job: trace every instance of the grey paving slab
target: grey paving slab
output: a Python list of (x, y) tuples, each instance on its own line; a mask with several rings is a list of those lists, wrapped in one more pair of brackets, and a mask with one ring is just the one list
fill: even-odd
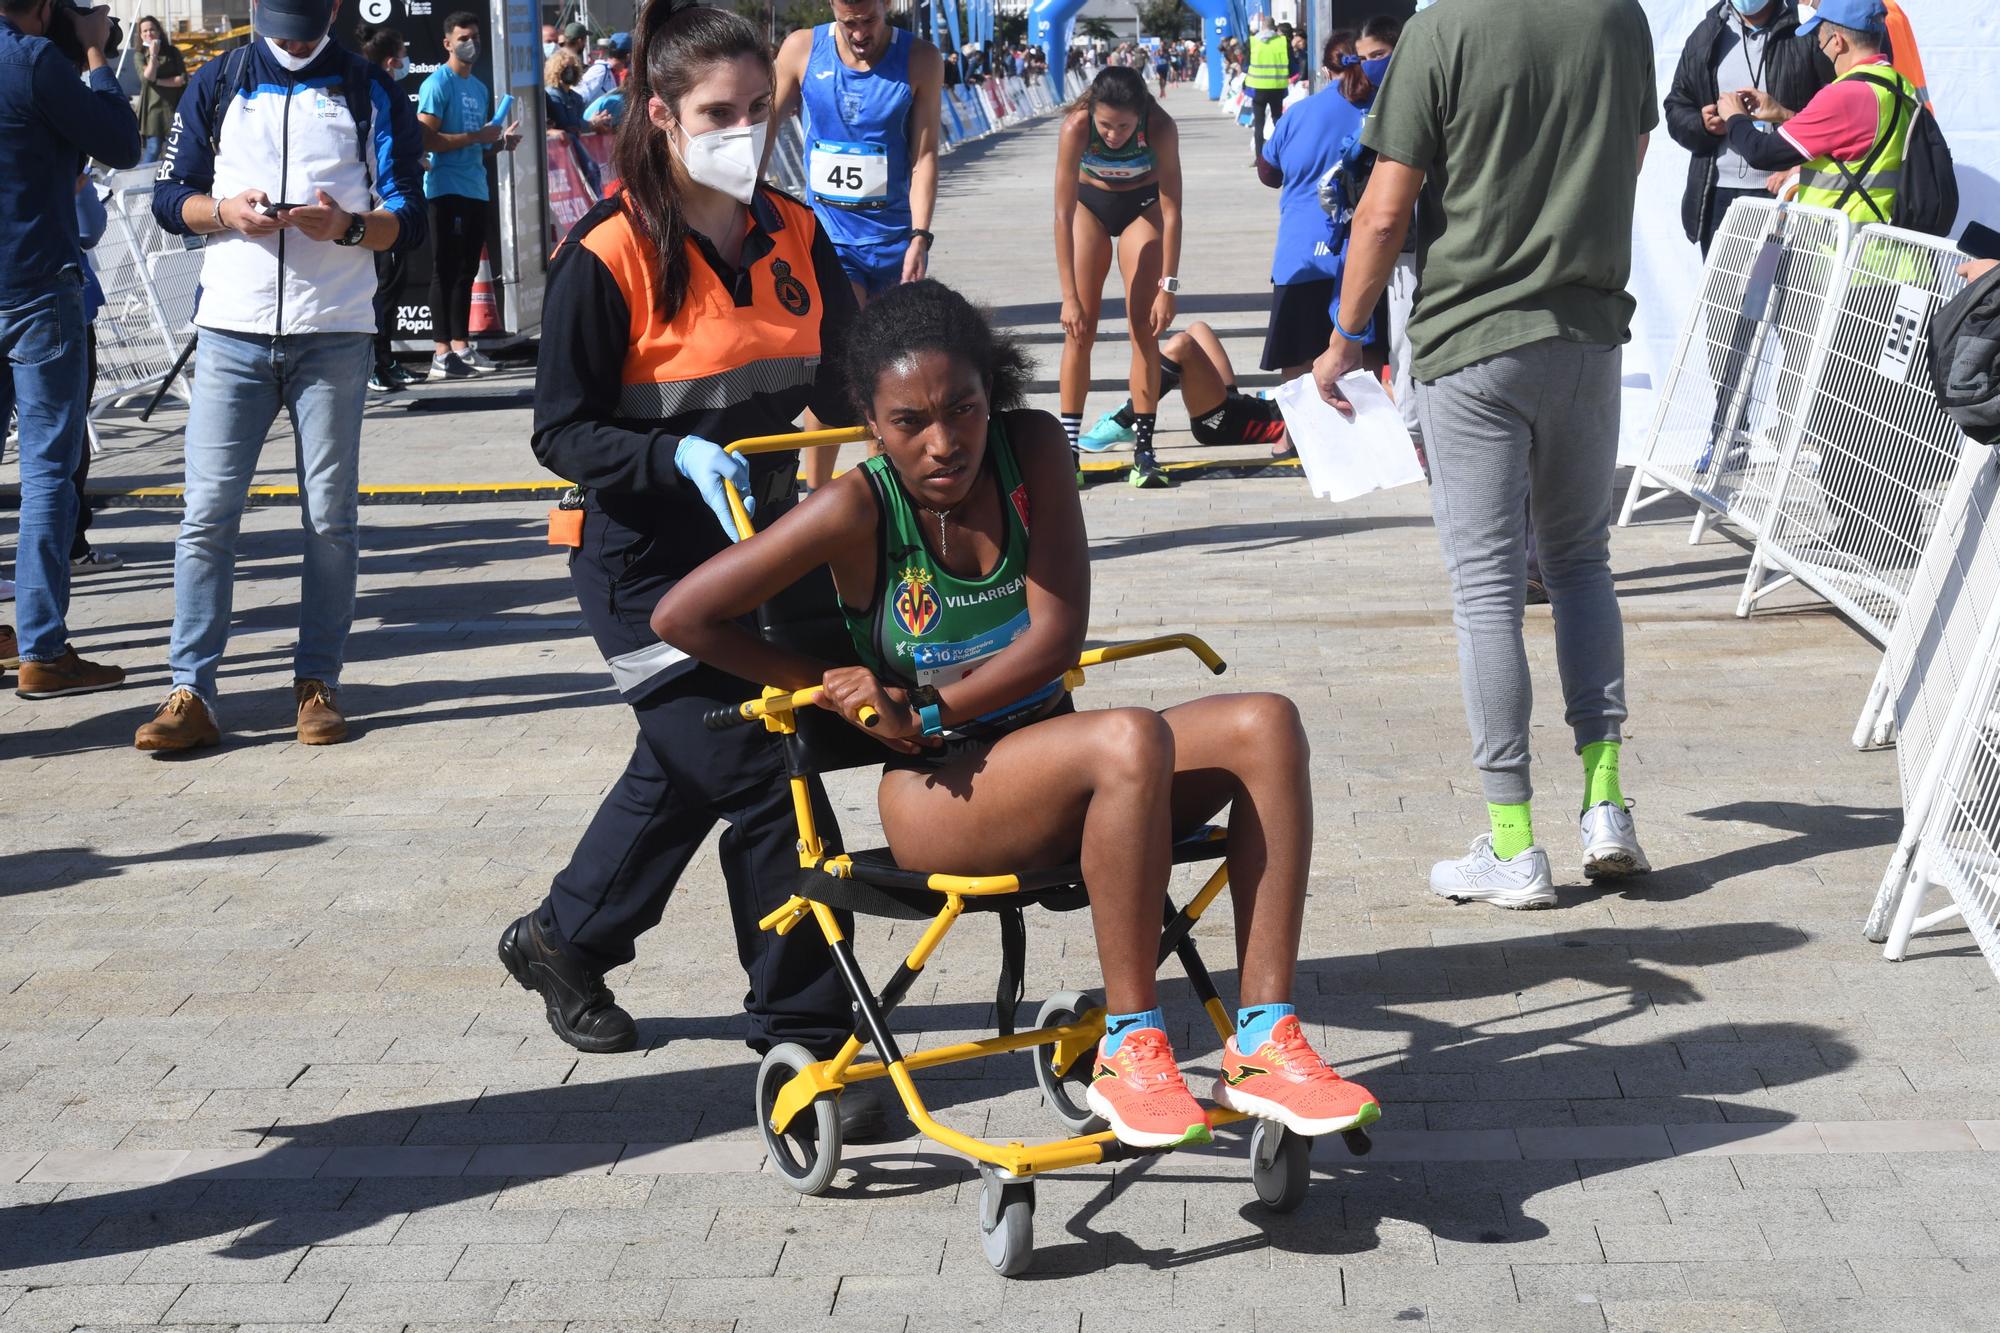
[(384, 1281), (352, 1283), (328, 1319), (335, 1324), (363, 1323), (402, 1320), (407, 1322), (464, 1321), (485, 1322), (496, 1312), (508, 1293), (509, 1284), (504, 1281)]
[[(1558, 909), (1526, 918), (1431, 900), (1423, 874), (1479, 831), (1443, 570), (1420, 487), (1328, 507), (1290, 479), (1200, 480), (1159, 495), (1095, 485), (1081, 499), (1093, 542), (1093, 641), (1186, 626), (1204, 631), (1233, 664), (1214, 685), (1163, 659), (1095, 674), (1081, 702), (1167, 704), (1225, 687), (1282, 689), (1307, 706), (1317, 820), (1299, 992), (1315, 1037), (1388, 1108), (1372, 1157), (1321, 1148), (1307, 1205), (1274, 1221), (1249, 1201), (1241, 1148), (1054, 1176), (1041, 1183), (1039, 1280), (1004, 1284), (979, 1254), (969, 1173), (942, 1154), (856, 1153), (828, 1196), (803, 1202), (766, 1171), (751, 1118), (739, 975), (712, 847), (697, 854), (663, 924), (609, 980), (640, 1020), (643, 1051), (580, 1058), (492, 961), (493, 938), (562, 868), (633, 738), (533, 505), (370, 506), (344, 697), (361, 727), (355, 744), (308, 751), (289, 736), (297, 512), (250, 511), (222, 693), (230, 744), (181, 763), (131, 753), (129, 734), (163, 691), (173, 511), (107, 509), (94, 533), (126, 568), (79, 582), (72, 613), (78, 646), (132, 670), (126, 691), (30, 705), (0, 694), (0, 932), (0, 1324), (387, 1328), (612, 1333), (628, 1328), (1188, 1328), (1493, 1330), (1971, 1328), (1999, 1285), (2000, 1019), (1982, 962), (1926, 946), (1892, 969), (1856, 931), (1899, 821), (1894, 755), (1855, 753), (1829, 715), (1859, 707), (1879, 656), (1833, 614), (1789, 590), (1748, 624), (1730, 616), (1742, 551), (1715, 538), (1693, 549), (1671, 504), (1613, 535), (1634, 702), (1625, 769), (1657, 873), (1612, 892), (1589, 888), (1561, 862)], [(1047, 127), (954, 162), (941, 188), (938, 267), (1027, 336), (1043, 377), (1055, 347), (1045, 226), (992, 227), (995, 190), (1025, 219), (1047, 217)], [(1239, 132), (1180, 92), (1188, 170), (1187, 315), (1208, 318), (1255, 388), (1273, 213), (1245, 180)], [(422, 390), (369, 411), (363, 467), (369, 482), (532, 479), (525, 370), (461, 391)], [(991, 1020), (991, 938), (968, 927), (936, 959), (898, 1018), (909, 1034), (967, 1034)], [(923, 1082), (951, 1122), (1007, 1138), (1051, 1131), (1013, 1058)], [(1577, 778), (1561, 726), (1549, 612), (1527, 612), (1544, 839), (1558, 847)], [(182, 416), (106, 418), (102, 477), (172, 481)], [(1101, 983), (1080, 917), (1030, 917), (1029, 997)], [(1173, 968), (1164, 1001), (1202, 1083), (1214, 1042)], [(851, 843), (876, 842), (870, 774), (828, 784)], [(1121, 312), (1112, 304), (1093, 367), (1092, 416), (1119, 397)], [(1226, 899), (1197, 935), (1227, 997), (1235, 992)], [(856, 946), (871, 968), (909, 946), (914, 932), (863, 921)], [(1197, 455), (1178, 401), (1165, 404), (1160, 444), (1169, 461)], [(289, 480), (291, 442), (281, 427), (258, 462), (259, 479)], [(1742, 666), (1718, 700), (1716, 663)]]
[(340, 1282), (291, 1281), (281, 1284), (259, 1283), (193, 1283), (185, 1288), (166, 1315), (168, 1322), (227, 1324), (264, 1323), (321, 1324), (341, 1300), (347, 1286)]

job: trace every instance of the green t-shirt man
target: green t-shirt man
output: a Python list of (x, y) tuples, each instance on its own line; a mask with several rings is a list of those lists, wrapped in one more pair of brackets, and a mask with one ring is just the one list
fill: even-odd
[(1552, 336), (1587, 343), (1626, 343), (1634, 302), (1626, 292), (1641, 138), (1658, 123), (1652, 36), (1639, 0), (1443, 0), (1410, 20), (1363, 130), (1363, 143), (1385, 157), (1427, 173), (1418, 256), (1419, 290), (1409, 329), (1417, 380), (1429, 382), (1481, 360)]

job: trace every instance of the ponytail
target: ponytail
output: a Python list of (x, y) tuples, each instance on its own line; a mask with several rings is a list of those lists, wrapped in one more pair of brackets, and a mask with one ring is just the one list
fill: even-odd
[(641, 12), (613, 157), (621, 181), (624, 208), (652, 251), (655, 304), (663, 324), (677, 316), (685, 299), (690, 276), (687, 243), (690, 233), (679, 183), (672, 162), (671, 133), (653, 124), (649, 104), (656, 97), (672, 112), (714, 65), (748, 56), (758, 59), (774, 77), (770, 53), (750, 22), (732, 12), (679, 0), (651, 0)]

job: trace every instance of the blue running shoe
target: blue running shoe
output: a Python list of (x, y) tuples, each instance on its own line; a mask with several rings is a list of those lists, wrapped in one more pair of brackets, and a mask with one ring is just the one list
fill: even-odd
[(1132, 429), (1119, 423), (1113, 413), (1106, 413), (1085, 433), (1078, 438), (1079, 449), (1094, 453), (1104, 452), (1116, 446), (1134, 442), (1137, 436)]

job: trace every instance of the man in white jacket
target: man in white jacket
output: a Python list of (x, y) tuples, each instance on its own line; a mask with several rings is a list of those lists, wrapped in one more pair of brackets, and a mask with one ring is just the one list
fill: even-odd
[(240, 519), (266, 434), (281, 408), (296, 430), (304, 546), (300, 634), (293, 668), (299, 740), (310, 745), (345, 740), (348, 727), (336, 699), (358, 574), (358, 449), (376, 324), (374, 252), (406, 250), (422, 242), (426, 228), (419, 174), (421, 136), (413, 109), (380, 69), (330, 41), (329, 30), (338, 0), (254, 0), (252, 43), (208, 62), (195, 76), (177, 111), (154, 195), (154, 215), (168, 231), (206, 237), (194, 386), (186, 437), (186, 508), (176, 545), (171, 695), (134, 737), (139, 750), (183, 750), (220, 743), (215, 683), (229, 628)]

